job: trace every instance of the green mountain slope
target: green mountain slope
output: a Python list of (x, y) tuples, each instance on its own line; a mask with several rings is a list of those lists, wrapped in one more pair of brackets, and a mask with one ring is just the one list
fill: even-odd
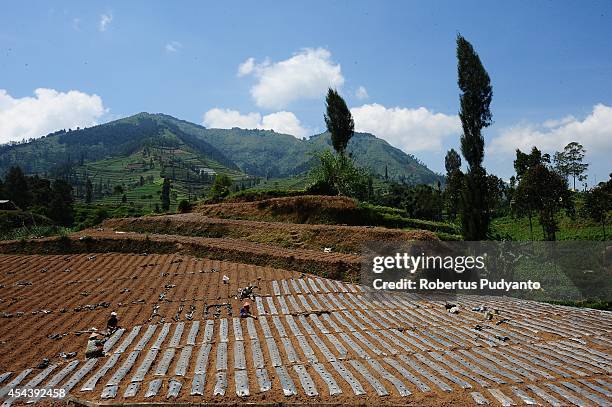
[[(356, 133), (349, 143), (348, 151), (355, 159), (358, 165), (368, 168), (374, 173), (383, 176), (386, 170), (390, 179), (404, 181), (411, 184), (431, 184), (437, 182), (438, 180), (443, 181), (443, 177), (435, 173), (428, 168), (415, 157), (406, 153), (392, 146), (385, 141), (367, 133)], [(331, 137), (328, 133), (324, 133), (308, 140), (317, 148), (322, 145), (328, 148), (332, 148)]]
[[(211, 129), (164, 115), (157, 115), (172, 123), (185, 132), (196, 135), (214, 146), (231, 159), (246, 173), (262, 177), (283, 178), (299, 174), (310, 169), (316, 161), (315, 153), (332, 147), (330, 133), (316, 135), (307, 140), (298, 139), (293, 136), (266, 130), (228, 129)], [(348, 151), (360, 166), (370, 169), (373, 173), (384, 176), (386, 167), (389, 178), (417, 184), (422, 183), (431, 184), (443, 178), (432, 171), (414, 157), (392, 146), (385, 141), (367, 133), (356, 133), (349, 143)]]
[(19, 165), (27, 174), (38, 174), (44, 177), (67, 179), (73, 186), (75, 197), (80, 200), (85, 200), (87, 195), (87, 180), (91, 182), (92, 201), (117, 204), (121, 203), (150, 211), (160, 205), (161, 189), (164, 177), (172, 181), (170, 201), (173, 209), (181, 199), (195, 199), (204, 195), (212, 185), (215, 174), (222, 173), (242, 182), (253, 182), (252, 178), (241, 172), (237, 165), (216, 148), (200, 138), (184, 132), (171, 122), (154, 115), (142, 113), (134, 116), (89, 128), (72, 131), (59, 131), (25, 144), (0, 147), (0, 173), (6, 172), (11, 165)]
[(52, 173), (67, 164), (77, 163), (81, 166), (85, 161), (94, 162), (105, 158), (128, 156), (144, 148), (179, 149), (186, 149), (233, 170), (238, 170), (237, 166), (215, 147), (192, 135), (183, 132), (169, 121), (161, 119), (155, 115), (141, 113), (133, 116), (93, 127), (71, 131), (61, 130), (25, 144), (0, 146), (0, 173), (4, 173), (11, 165), (20, 165), (26, 173)]
[[(176, 168), (187, 173), (184, 178), (191, 179), (200, 167), (215, 168), (217, 172), (229, 172), (235, 177), (241, 174), (270, 178), (284, 178), (308, 171), (316, 161), (315, 153), (331, 147), (330, 135), (326, 133), (314, 136), (307, 140), (301, 140), (292, 136), (265, 130), (227, 129), (210, 129), (163, 114), (140, 113), (136, 115), (90, 128), (71, 131), (60, 131), (24, 144), (0, 146), (0, 173), (4, 173), (12, 165), (21, 165), (25, 172), (65, 177), (69, 173), (81, 178), (89, 165), (104, 160), (121, 158), (122, 167), (118, 167), (117, 171), (139, 166), (134, 161), (147, 161), (153, 158), (164, 168)], [(370, 134), (357, 133), (349, 143), (348, 152), (353, 155), (359, 165), (368, 168), (375, 174), (384, 175), (386, 170), (390, 178), (411, 183), (433, 183), (441, 178), (412, 156), (407, 154)]]

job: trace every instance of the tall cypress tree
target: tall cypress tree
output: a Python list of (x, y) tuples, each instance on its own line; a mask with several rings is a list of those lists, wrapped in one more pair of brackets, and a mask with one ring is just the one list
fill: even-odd
[(86, 186), (86, 195), (85, 200), (88, 204), (92, 202), (93, 190), (93, 185), (90, 179), (88, 178), (87, 177)]
[(170, 208), (170, 202), (171, 204), (170, 196), (171, 184), (169, 178), (164, 178), (164, 181), (162, 187), (161, 196), (162, 206), (161, 206), (163, 211), (168, 211)]
[(335, 150), (340, 154), (344, 154), (349, 141), (354, 132), (354, 122), (351, 113), (346, 104), (343, 98), (339, 95), (337, 91), (329, 88), (326, 99), (326, 113), (324, 118), (328, 130), (331, 134), (332, 143)]
[(483, 240), (487, 237), (490, 221), (487, 194), (487, 179), (486, 172), (482, 165), (484, 154), (484, 140), (481, 129), (488, 127), (492, 122), (492, 115), (489, 108), (492, 98), (492, 89), (489, 76), (472, 46), (463, 36), (457, 35), (458, 85), (461, 91), (460, 98), (460, 116), (463, 132), (461, 136), (461, 151), (468, 165), (468, 171), (464, 178), (461, 209), (462, 221), (462, 231), (465, 240)]
[(72, 186), (67, 182), (63, 180), (55, 180), (51, 185), (51, 194), (52, 196), (48, 206), (48, 211), (49, 217), (61, 225), (66, 226), (72, 225), (74, 221), (74, 215), (73, 204), (74, 200), (72, 196)]
[(28, 209), (31, 204), (32, 199), (26, 177), (19, 166), (15, 166), (10, 168), (5, 178), (4, 189), (6, 198), (14, 202), (19, 207), (24, 210)]
[(458, 153), (454, 149), (450, 149), (447, 153), (445, 158), (446, 180), (446, 185), (444, 195), (448, 217), (453, 220), (455, 219), (457, 214), (461, 197), (462, 177), (463, 175), (460, 168), (461, 166), (461, 159)]

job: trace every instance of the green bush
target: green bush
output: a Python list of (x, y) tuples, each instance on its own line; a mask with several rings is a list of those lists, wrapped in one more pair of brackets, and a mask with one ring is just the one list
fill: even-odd
[(400, 209), (362, 203), (360, 205), (361, 213), (360, 217), (362, 221), (366, 221), (370, 224), (384, 226), (390, 228), (404, 228), (428, 230), (438, 233), (444, 233), (449, 239), (453, 234), (455, 237), (460, 234), (458, 226), (442, 222), (415, 219), (406, 217), (406, 212)]
[(54, 225), (45, 225), (39, 226), (23, 227), (12, 229), (0, 234), (0, 240), (20, 240), (24, 241), (31, 238), (45, 237), (50, 236), (57, 235), (63, 232), (64, 228)]
[(211, 189), (211, 196), (214, 201), (218, 201), (228, 196), (230, 192), (230, 188), (233, 183), (232, 179), (226, 174), (218, 174), (215, 176), (215, 180)]
[(100, 224), (106, 219), (124, 217), (137, 217), (145, 215), (148, 212), (141, 208), (123, 205), (115, 207), (115, 206), (99, 204), (77, 204), (75, 207), (75, 230), (80, 230), (90, 228)]
[(369, 204), (367, 203), (361, 203), (360, 206), (361, 208), (369, 210), (379, 214), (391, 215), (395, 215), (403, 217), (409, 217), (407, 213), (404, 209), (397, 208), (386, 206)]
[(7, 233), (14, 229), (21, 228), (29, 228), (39, 226), (51, 226), (55, 223), (50, 219), (41, 215), (24, 211), (0, 211), (0, 234)]
[(186, 213), (191, 211), (192, 207), (191, 203), (184, 199), (180, 201), (178, 205), (178, 212), (182, 213)]
[(352, 159), (344, 154), (335, 154), (328, 150), (317, 155), (320, 162), (319, 165), (313, 168), (310, 173), (310, 184), (305, 191), (310, 194), (341, 195), (359, 199), (366, 199), (368, 195), (369, 177), (369, 173), (365, 170), (356, 166)]

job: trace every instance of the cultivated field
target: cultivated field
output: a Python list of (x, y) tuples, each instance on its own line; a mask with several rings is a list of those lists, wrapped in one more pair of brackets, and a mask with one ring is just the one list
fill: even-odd
[(54, 237), (35, 239), (28, 241), (12, 241), (0, 242), (0, 253), (13, 254), (50, 254), (67, 253), (71, 254), (97, 252), (146, 253), (156, 253), (165, 254), (178, 253), (216, 260), (226, 260), (257, 265), (288, 269), (301, 272), (309, 272), (322, 276), (354, 281), (359, 278), (360, 257), (354, 254), (338, 253), (326, 253), (318, 251), (302, 249), (290, 249), (270, 244), (254, 243), (246, 240), (198, 237), (178, 235), (156, 234), (143, 234), (118, 230), (90, 229), (65, 237)]
[(322, 198), (318, 196), (304, 195), (305, 196), (275, 198), (259, 200), (251, 202), (225, 202), (218, 204), (201, 204), (197, 206), (196, 212), (215, 218), (251, 220), (292, 223), (336, 223), (340, 220), (359, 220), (354, 216), (359, 213), (357, 204), (355, 200), (343, 196)]
[[(109, 220), (99, 227), (59, 237), (0, 242), (0, 395), (5, 405), (31, 402), (60, 403), (49, 399), (10, 398), (9, 388), (61, 388), (70, 393), (68, 399), (90, 405), (147, 403), (288, 404), (410, 405), (453, 406), (491, 404), (612, 405), (611, 313), (504, 298), (468, 296), (448, 299), (461, 306), (459, 314), (448, 313), (443, 299), (396, 293), (373, 292), (359, 285), (361, 244), (371, 240), (437, 240), (434, 232), (322, 224), (326, 219), (336, 222), (349, 212), (359, 210), (353, 202), (338, 197), (322, 203), (311, 196), (200, 206), (198, 213)], [(118, 311), (122, 329), (105, 343), (106, 357), (99, 359), (84, 359), (90, 328), (103, 329), (112, 310)], [(240, 301), (234, 298), (239, 288), (254, 284), (258, 286), (252, 308), (258, 319), (239, 319)], [(483, 306), (500, 312), (490, 320), (473, 308)], [(51, 361), (49, 367), (36, 368), (45, 357)]]
[(378, 227), (348, 226), (252, 221), (206, 217), (196, 213), (183, 214), (132, 218), (109, 219), (102, 224), (102, 228), (142, 233), (167, 234), (189, 236), (233, 239), (266, 244), (270, 244), (286, 248), (314, 250), (321, 252), (327, 247), (331, 248), (333, 252), (350, 253), (358, 253), (362, 250), (364, 242), (375, 241), (438, 240), (433, 232), (418, 230), (412, 230), (408, 231)]
[[(462, 306), (459, 315), (446, 312), (443, 302), (413, 295), (372, 293), (360, 286), (285, 270), (171, 254), (82, 253), (55, 255), (1, 255), (0, 262), (0, 306), (3, 312), (0, 327), (0, 378), (2, 385), (65, 388), (73, 399), (98, 403), (298, 403), (440, 405), (504, 404), (608, 405), (612, 402), (611, 313), (499, 298), (461, 297), (454, 300)], [(107, 357), (85, 361), (84, 351), (90, 327), (103, 328), (110, 310), (117, 310), (123, 329), (106, 343)], [(236, 318), (240, 303), (232, 297), (239, 287), (257, 283), (259, 298), (252, 304), (258, 320)], [(501, 311), (492, 321), (485, 321), (482, 313), (470, 310), (481, 305)], [(45, 356), (51, 360), (51, 366), (42, 370), (35, 367)], [(58, 352), (78, 352), (72, 359), (62, 359)], [(0, 394), (5, 400), (8, 387), (1, 387)], [(8, 399), (5, 404), (29, 401)], [(229, 284), (223, 284), (223, 276), (229, 277)]]

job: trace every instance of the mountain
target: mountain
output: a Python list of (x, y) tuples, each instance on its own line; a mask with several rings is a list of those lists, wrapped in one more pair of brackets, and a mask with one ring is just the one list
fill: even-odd
[[(121, 163), (128, 171), (158, 159), (163, 168), (173, 167), (186, 172), (186, 179), (195, 178), (202, 168), (211, 168), (218, 172), (227, 172), (234, 176), (280, 178), (293, 176), (309, 170), (316, 161), (315, 153), (331, 147), (330, 135), (326, 133), (316, 135), (306, 140), (268, 130), (228, 129), (211, 129), (163, 114), (141, 113), (133, 116), (89, 128), (66, 131), (62, 130), (22, 144), (0, 146), (0, 173), (6, 172), (11, 165), (20, 165), (25, 172), (66, 177), (70, 172), (74, 177), (87, 176), (87, 167), (106, 160), (125, 158)], [(371, 134), (356, 133), (349, 143), (348, 151), (355, 159), (358, 165), (369, 168), (375, 174), (384, 175), (386, 170), (391, 179), (403, 180), (409, 183), (434, 183), (441, 178), (416, 159)]]
[[(316, 161), (315, 153), (332, 148), (331, 138), (329, 132), (313, 136), (309, 139), (298, 139), (290, 135), (277, 133), (271, 130), (245, 129), (236, 128), (228, 129), (210, 129), (165, 115), (157, 115), (187, 133), (196, 135), (217, 148), (234, 162), (245, 173), (262, 177), (282, 178), (299, 174), (311, 168)], [(416, 184), (432, 184), (443, 178), (429, 169), (415, 157), (406, 153), (369, 133), (355, 133), (348, 146), (348, 151), (355, 159), (358, 165), (370, 169), (373, 173), (383, 176), (386, 169), (390, 178)]]
[(61, 130), (23, 144), (0, 146), (0, 173), (4, 173), (11, 165), (20, 165), (26, 173), (42, 173), (51, 172), (68, 163), (76, 163), (93, 162), (111, 157), (128, 156), (145, 148), (186, 149), (234, 170), (238, 170), (237, 166), (221, 152), (204, 140), (182, 131), (169, 121), (147, 113), (141, 113), (133, 116), (89, 128), (74, 130)]

